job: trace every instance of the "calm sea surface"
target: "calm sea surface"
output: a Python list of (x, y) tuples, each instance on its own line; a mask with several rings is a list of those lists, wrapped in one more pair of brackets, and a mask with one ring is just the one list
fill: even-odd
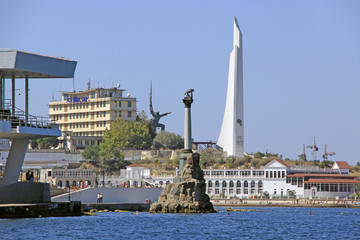
[(360, 239), (360, 209), (342, 209), (330, 208), (326, 209), (306, 208), (252, 208), (255, 212), (231, 212), (228, 216), (223, 207), (219, 208), (220, 212), (213, 214), (150, 214), (143, 212), (138, 215), (127, 213), (97, 213), (97, 216), (91, 216), (56, 218), (0, 219), (0, 239), (183, 239), (302, 239)]

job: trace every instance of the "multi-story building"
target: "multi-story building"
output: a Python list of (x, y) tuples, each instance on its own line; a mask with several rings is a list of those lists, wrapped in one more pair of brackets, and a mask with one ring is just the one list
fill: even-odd
[(255, 197), (260, 197), (266, 194), (271, 198), (280, 198), (287, 197), (291, 195), (301, 198), (343, 198), (348, 197), (354, 192), (356, 185), (360, 184), (360, 181), (356, 180), (354, 176), (349, 176), (349, 170), (350, 166), (345, 161), (336, 161), (331, 169), (315, 167), (315, 166), (291, 166), (284, 162), (276, 158), (263, 167), (258, 169), (253, 168), (249, 169), (204, 169), (204, 176), (206, 180), (206, 193), (213, 197), (219, 196), (244, 198)]
[(82, 148), (87, 145), (99, 145), (102, 140), (105, 129), (111, 129), (112, 122), (118, 118), (129, 121), (136, 120), (136, 98), (131, 97), (128, 93), (127, 97), (122, 96), (125, 89), (112, 88), (108, 89), (100, 88), (90, 89), (85, 91), (73, 92), (62, 92), (62, 99), (59, 101), (53, 101), (49, 102), (49, 118), (58, 124), (63, 136), (59, 137), (60, 143), (60, 147), (71, 150), (78, 148)]

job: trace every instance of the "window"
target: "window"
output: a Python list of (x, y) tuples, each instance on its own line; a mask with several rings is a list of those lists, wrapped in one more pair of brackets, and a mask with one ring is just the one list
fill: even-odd
[(128, 117), (130, 118), (132, 116), (132, 112), (130, 111), (128, 111)]
[(128, 101), (128, 107), (131, 108), (131, 103), (132, 102)]
[(121, 101), (119, 101), (119, 107), (121, 107)]

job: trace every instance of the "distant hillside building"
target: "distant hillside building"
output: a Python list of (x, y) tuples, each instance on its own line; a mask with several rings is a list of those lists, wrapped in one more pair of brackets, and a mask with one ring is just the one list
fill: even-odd
[(118, 117), (127, 121), (136, 120), (136, 98), (130, 97), (129, 93), (126, 97), (122, 96), (125, 89), (111, 88), (109, 89), (99, 88), (84, 91), (74, 92), (62, 92), (62, 97), (61, 101), (53, 101), (49, 102), (49, 118), (58, 124), (63, 136), (59, 137), (60, 143), (60, 147), (71, 150), (82, 148), (85, 146), (100, 145), (105, 129), (111, 129), (111, 124)]

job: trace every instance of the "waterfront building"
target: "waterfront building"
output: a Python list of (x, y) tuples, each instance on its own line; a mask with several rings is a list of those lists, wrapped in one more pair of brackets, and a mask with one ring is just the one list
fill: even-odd
[(234, 18), (233, 49), (230, 55), (230, 59), (228, 80), (228, 84), (225, 109), (221, 130), (217, 144), (226, 152), (228, 156), (232, 155), (240, 158), (244, 157), (244, 124), (243, 89), (243, 67), (242, 44), (242, 35), (236, 18)]
[(118, 118), (127, 121), (132, 121), (136, 120), (136, 98), (132, 97), (128, 94), (123, 96), (125, 89), (113, 88), (106, 89), (102, 88), (91, 89), (88, 85), (88, 90), (76, 92), (62, 92), (62, 99), (59, 101), (53, 101), (49, 102), (49, 118), (58, 124), (62, 134), (59, 138), (61, 148), (73, 150), (87, 146), (100, 145), (105, 129), (111, 129), (112, 122)]
[(271, 198), (279, 198), (295, 196), (299, 198), (342, 198), (350, 196), (354, 191), (356, 185), (360, 183), (355, 177), (349, 176), (349, 165), (345, 162), (341, 161), (337, 161), (331, 169), (323, 169), (318, 167), (308, 166), (289, 166), (286, 162), (276, 159), (259, 169), (252, 168), (248, 169), (203, 169), (206, 181), (207, 193), (212, 197), (221, 196), (226, 197), (249, 198), (268, 196)]
[(50, 168), (48, 169), (40, 169), (40, 182), (45, 182), (51, 185), (59, 187), (69, 187), (69, 185), (75, 187), (80, 187), (84, 188), (86, 187), (95, 186), (96, 175), (93, 169), (85, 169), (77, 168), (73, 169), (61, 168)]

